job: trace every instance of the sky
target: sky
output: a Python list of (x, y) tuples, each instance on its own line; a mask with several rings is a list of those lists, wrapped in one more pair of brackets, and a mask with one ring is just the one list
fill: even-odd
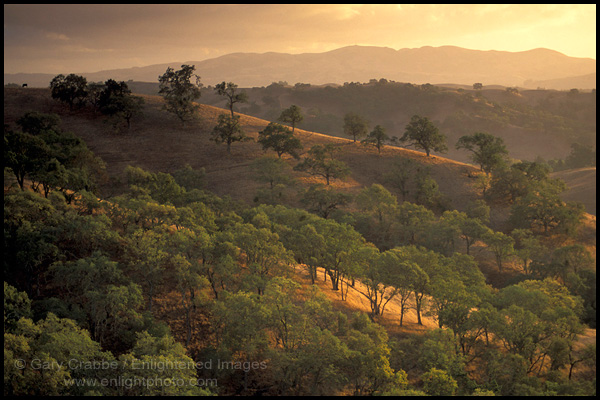
[(352, 4), (286, 4), (114, 5), (48, 5), (4, 4), (4, 73), (81, 73), (175, 62), (198, 61), (237, 52), (319, 53), (350, 45), (381, 46), (395, 49), (450, 45), (476, 50), (524, 51), (539, 48), (548, 48), (573, 57), (596, 58), (596, 4), (546, 4), (513, 5), (499, 4), (464, 5), (450, 4), (434, 5)]

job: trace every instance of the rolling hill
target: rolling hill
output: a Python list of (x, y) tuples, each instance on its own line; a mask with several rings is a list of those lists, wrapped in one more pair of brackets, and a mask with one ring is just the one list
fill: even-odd
[[(250, 164), (254, 159), (265, 154), (260, 145), (254, 142), (234, 143), (230, 155), (224, 146), (218, 146), (210, 140), (210, 133), (223, 109), (201, 104), (200, 121), (183, 128), (176, 118), (161, 110), (163, 99), (158, 96), (141, 95), (146, 101), (143, 118), (133, 122), (131, 131), (120, 134), (112, 134), (100, 116), (96, 117), (90, 114), (69, 114), (62, 105), (51, 99), (49, 89), (5, 89), (5, 123), (11, 124), (27, 110), (57, 113), (61, 115), (64, 129), (72, 131), (83, 138), (93, 152), (104, 160), (110, 175), (120, 176), (127, 165), (139, 166), (150, 171), (172, 172), (189, 163), (195, 169), (202, 168), (206, 170), (207, 188), (222, 196), (226, 195), (250, 203), (260, 185), (252, 179)], [(452, 204), (459, 208), (476, 195), (476, 190), (472, 187), (474, 180), (468, 176), (478, 169), (474, 166), (434, 155), (427, 158), (423, 152), (387, 146), (379, 157), (375, 148), (371, 149), (347, 139), (296, 129), (297, 134), (306, 150), (315, 144), (336, 143), (343, 148), (339, 158), (349, 164), (353, 175), (345, 181), (332, 181), (335, 187), (354, 194), (363, 187), (375, 183), (382, 183), (382, 174), (389, 170), (395, 156), (410, 158), (431, 169), (432, 176), (439, 182), (440, 189), (450, 197)], [(241, 121), (247, 135), (256, 138), (269, 121), (242, 115)], [(294, 172), (295, 176), (306, 185), (314, 180), (299, 172)]]
[[(86, 71), (65, 71), (66, 75), (73, 72), (84, 76), (90, 81), (103, 81), (110, 79), (129, 81), (156, 82), (159, 75), (163, 74), (168, 66), (178, 69), (183, 63), (195, 65), (204, 85), (213, 85), (222, 81), (233, 81), (242, 87), (265, 86), (273, 82), (284, 81), (293, 84), (300, 82), (314, 85), (349, 82), (383, 78), (402, 82), (440, 84), (446, 83), (469, 85), (478, 82), (488, 85), (516, 86), (532, 88), (543, 87), (550, 89), (562, 89), (566, 88), (595, 89), (596, 60), (590, 59), (569, 57), (555, 51), (544, 49), (516, 52), (472, 50), (451, 46), (393, 49), (384, 47), (362, 46), (349, 46), (322, 53), (289, 54), (285, 53), (234, 53), (211, 59), (199, 61), (172, 62), (134, 68), (94, 72)], [(4, 83), (26, 83), (30, 86), (47, 87), (54, 75), (44, 74), (42, 70), (39, 74), (4, 74)]]
[[(64, 129), (72, 131), (84, 139), (91, 150), (105, 161), (109, 175), (123, 177), (124, 168), (129, 165), (138, 166), (150, 171), (172, 172), (188, 164), (197, 169), (202, 168), (206, 169), (206, 184), (208, 189), (221, 196), (227, 195), (251, 205), (260, 184), (254, 180), (250, 165), (254, 159), (267, 153), (255, 141), (232, 144), (231, 154), (227, 153), (225, 146), (218, 146), (210, 140), (210, 132), (223, 108), (200, 104), (200, 120), (183, 128), (176, 118), (162, 110), (163, 100), (160, 96), (140, 95), (145, 99), (144, 116), (133, 122), (130, 131), (118, 134), (112, 132), (101, 116), (95, 116), (91, 113), (69, 113), (62, 104), (51, 99), (49, 89), (4, 89), (4, 123), (10, 125), (26, 112), (33, 110), (60, 114)], [(474, 186), (473, 174), (478, 171), (478, 167), (437, 155), (426, 157), (424, 153), (404, 148), (385, 146), (379, 156), (375, 148), (366, 147), (347, 139), (299, 129), (295, 129), (306, 151), (314, 144), (335, 143), (343, 148), (338, 158), (348, 164), (352, 172), (351, 177), (343, 181), (332, 181), (332, 185), (341, 191), (353, 194), (374, 183), (385, 184), (383, 176), (391, 167), (396, 157), (408, 158), (429, 169), (433, 178), (438, 182), (441, 191), (448, 198), (450, 207), (462, 210), (468, 202), (481, 196)], [(579, 201), (589, 207), (590, 212), (595, 213), (595, 190), (591, 190), (590, 182), (595, 182), (595, 167), (577, 172), (563, 171), (557, 175), (566, 181), (571, 190), (565, 194), (565, 199)], [(241, 121), (247, 135), (256, 139), (259, 133), (270, 121), (241, 114)], [(499, 207), (491, 214), (497, 229), (501, 229), (508, 211)], [(316, 179), (299, 172), (292, 172), (302, 186), (306, 187)], [(290, 158), (286, 160), (291, 166), (296, 162)]]
[[(242, 89), (248, 96), (248, 103), (235, 105), (235, 111), (269, 121), (276, 120), (284, 108), (295, 105), (301, 108), (304, 118), (300, 125), (305, 130), (343, 138), (344, 115), (349, 112), (357, 113), (367, 119), (370, 131), (376, 125), (383, 125), (388, 135), (400, 137), (412, 116), (416, 114), (429, 117), (447, 138), (449, 149), (445, 156), (461, 162), (470, 162), (470, 154), (463, 150), (457, 150), (454, 145), (461, 136), (478, 132), (486, 132), (502, 138), (511, 158), (532, 161), (540, 157), (546, 160), (563, 159), (569, 155), (573, 143), (595, 147), (596, 137), (596, 95), (592, 92), (542, 90), (523, 90), (513, 93), (500, 86), (486, 86), (477, 90), (465, 85), (417, 85), (373, 79), (368, 82), (339, 85), (316, 85), (302, 84), (293, 86), (275, 83), (268, 86)], [(212, 87), (205, 87), (197, 102), (218, 107), (225, 107), (226, 100), (215, 92)], [(128, 86), (135, 92), (151, 95), (158, 95), (159, 83), (143, 82), (128, 82)]]
[[(428, 117), (446, 135), (449, 149), (446, 157), (463, 162), (470, 162), (470, 153), (455, 148), (455, 144), (461, 136), (481, 132), (486, 132), (502, 138), (512, 158), (532, 161), (539, 157), (548, 160), (567, 157), (571, 149), (571, 144), (576, 142), (594, 147), (596, 139), (596, 93), (570, 92), (560, 92), (548, 90), (521, 90), (517, 93), (512, 93), (503, 88), (485, 86), (478, 90), (430, 85), (416, 85), (378, 80), (362, 83), (354, 83), (336, 87), (307, 85), (286, 86), (275, 83), (264, 88), (245, 89), (249, 99), (247, 104), (239, 105), (237, 111), (267, 120), (276, 120), (283, 109), (293, 105), (300, 107), (305, 117), (300, 126), (307, 130), (343, 137), (344, 115), (353, 111), (367, 119), (370, 131), (377, 125), (384, 126), (388, 135), (400, 137), (414, 114)], [(220, 107), (224, 106), (225, 100), (212, 90), (204, 90), (199, 102)]]

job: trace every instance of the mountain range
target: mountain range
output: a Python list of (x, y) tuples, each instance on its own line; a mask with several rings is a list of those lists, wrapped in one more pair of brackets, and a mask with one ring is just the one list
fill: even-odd
[[(582, 89), (594, 89), (596, 85), (596, 59), (570, 57), (555, 51), (541, 48), (522, 52), (490, 51), (471, 50), (453, 46), (410, 48), (396, 50), (385, 47), (361, 46), (349, 46), (322, 53), (289, 54), (272, 52), (264, 53), (232, 53), (220, 57), (199, 61), (172, 62), (141, 67), (100, 71), (89, 73), (64, 70), (63, 74), (74, 73), (85, 76), (90, 81), (104, 81), (108, 79), (145, 82), (156, 82), (169, 66), (178, 69), (184, 64), (194, 65), (204, 85), (213, 85), (222, 81), (231, 81), (242, 87), (266, 86), (273, 82), (306, 83), (315, 85), (330, 84), (342, 84), (346, 82), (364, 82), (373, 79), (383, 79), (418, 84), (456, 84), (471, 85), (477, 82), (487, 85), (494, 85), (565, 90), (573, 88)], [(55, 74), (4, 74), (4, 83), (26, 83), (30, 86), (46, 87)]]

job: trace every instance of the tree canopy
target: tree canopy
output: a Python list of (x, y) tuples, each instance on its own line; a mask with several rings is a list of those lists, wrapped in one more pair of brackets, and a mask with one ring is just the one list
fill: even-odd
[[(260, 186), (253, 202), (244, 203), (211, 192), (206, 183), (220, 178), (219, 171), (172, 165), (173, 172), (127, 166), (111, 183), (111, 196), (95, 190), (103, 165), (79, 137), (64, 130), (58, 115), (30, 112), (5, 127), (5, 179), (14, 173), (18, 185), (4, 185), (4, 311), (5, 395), (75, 396), (96, 395), (281, 395), (594, 395), (595, 346), (580, 340), (588, 327), (595, 328), (595, 260), (577, 228), (583, 212), (579, 206), (558, 201), (565, 184), (550, 178), (548, 166), (539, 162), (518, 162), (489, 169), (491, 186), (485, 198), (470, 202), (468, 195), (459, 210), (450, 209), (429, 169), (417, 158), (390, 160), (391, 171), (372, 168), (366, 181), (360, 176), (344, 185), (325, 185), (348, 175), (347, 154), (332, 143), (314, 146), (299, 161), (285, 156), (293, 130), (273, 122), (258, 135), (270, 139), (282, 134), (284, 140), (261, 143), (279, 154), (259, 158), (257, 145), (247, 154), (231, 154)], [(239, 115), (223, 113), (213, 131), (213, 141), (230, 145), (244, 138)], [(109, 109), (131, 94), (126, 83), (111, 80), (100, 86), (96, 105)], [(293, 189), (291, 166), (314, 177), (293, 196), (283, 196)], [(501, 219), (493, 202), (503, 202), (510, 220)], [(437, 90), (430, 85), (424, 85), (413, 93)], [(372, 80), (371, 86), (391, 85), (385, 80)], [(361, 153), (359, 147), (349, 145), (352, 155)], [(97, 384), (113, 379), (125, 384)], [(269, 90), (288, 90), (277, 83)]]
[(368, 125), (367, 121), (363, 117), (356, 113), (352, 112), (344, 115), (344, 134), (353, 138), (354, 142), (356, 142), (358, 138), (364, 137), (367, 133), (368, 129)]
[(200, 77), (194, 73), (196, 66), (183, 64), (180, 70), (175, 70), (171, 67), (168, 67), (164, 74), (158, 77), (159, 85), (159, 93), (165, 100), (165, 109), (169, 112), (174, 114), (184, 124), (194, 118), (198, 107), (194, 102), (197, 99), (201, 96), (201, 89)]
[(290, 123), (292, 126), (292, 134), (294, 131), (296, 126), (304, 120), (304, 115), (303, 117), (301, 108), (295, 105), (291, 105), (290, 107), (282, 111), (279, 120), (285, 123)]
[(271, 122), (264, 130), (260, 131), (257, 142), (262, 145), (263, 149), (271, 149), (275, 151), (280, 159), (285, 152), (297, 159), (300, 157), (298, 151), (304, 149), (299, 139), (293, 135), (293, 134), (286, 126)]
[(416, 148), (425, 150), (427, 156), (430, 156), (430, 152), (433, 151), (443, 153), (447, 151), (446, 136), (440, 133), (437, 127), (426, 117), (422, 117), (418, 115), (414, 115), (406, 126), (404, 135), (399, 140), (402, 142), (407, 142), (411, 145), (414, 145)]
[(66, 76), (62, 74), (55, 76), (50, 83), (52, 97), (68, 104), (71, 111), (72, 111), (75, 105), (82, 105), (87, 95), (86, 87), (87, 85), (87, 80), (85, 77), (74, 74), (70, 74)]
[(227, 105), (230, 110), (231, 114), (231, 118), (234, 118), (234, 113), (233, 108), (236, 103), (245, 103), (249, 100), (246, 92), (241, 92), (237, 93), (238, 85), (232, 82), (227, 82), (223, 81), (215, 86), (214, 90), (220, 95), (226, 97), (227, 101)]
[(472, 135), (467, 135), (460, 137), (456, 145), (457, 149), (465, 149), (473, 152), (472, 159), (475, 163), (479, 165), (482, 171), (489, 173), (500, 165), (505, 161), (504, 159), (508, 152), (501, 138), (482, 132), (477, 132)]

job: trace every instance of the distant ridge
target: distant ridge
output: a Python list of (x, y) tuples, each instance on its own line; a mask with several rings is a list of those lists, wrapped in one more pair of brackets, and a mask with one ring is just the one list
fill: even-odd
[[(266, 86), (274, 82), (285, 81), (292, 85), (299, 82), (317, 85), (329, 83), (364, 82), (374, 79), (384, 79), (417, 84), (431, 83), (436, 84), (447, 83), (469, 85), (478, 82), (489, 85), (515, 86), (529, 88), (543, 87), (547, 89), (595, 89), (596, 60), (588, 58), (574, 58), (552, 50), (538, 49), (520, 52), (470, 50), (453, 46), (410, 48), (396, 50), (386, 47), (362, 46), (349, 46), (322, 53), (291, 54), (271, 52), (265, 53), (233, 53), (207, 60), (176, 62), (124, 69), (109, 70), (90, 73), (76, 72), (91, 81), (103, 81), (109, 79), (155, 82), (168, 66), (179, 69), (182, 64), (193, 64), (205, 85), (213, 85), (222, 81), (232, 81), (242, 87)], [(47, 87), (54, 74), (4, 74), (4, 83), (26, 83), (30, 86)], [(64, 74), (75, 72), (65, 70)]]
[(566, 78), (562, 78), (547, 80), (529, 80), (524, 83), (524, 87), (546, 88), (560, 90), (569, 90), (575, 88), (596, 88), (596, 73), (592, 73), (585, 75)]

